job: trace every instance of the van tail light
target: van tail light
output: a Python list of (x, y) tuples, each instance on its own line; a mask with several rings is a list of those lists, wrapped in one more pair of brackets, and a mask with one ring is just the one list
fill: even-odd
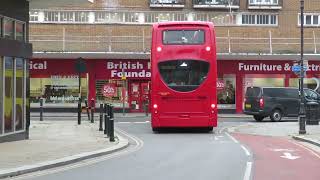
[(246, 102), (246, 98), (245, 97), (243, 102)]
[(259, 101), (260, 108), (263, 108), (264, 106), (264, 101), (262, 96)]

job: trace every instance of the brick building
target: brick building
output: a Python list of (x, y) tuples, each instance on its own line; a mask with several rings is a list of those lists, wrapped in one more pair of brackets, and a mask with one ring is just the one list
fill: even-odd
[[(44, 97), (48, 107), (64, 107), (70, 103), (74, 106), (78, 96), (77, 81), (78, 76), (74, 69), (76, 58), (81, 57), (85, 59), (87, 64), (87, 73), (82, 74), (82, 96), (91, 100), (112, 102), (116, 107), (122, 107), (123, 101), (127, 110), (133, 112), (142, 112), (145, 101), (147, 103), (149, 62), (151, 34), (151, 23), (165, 21), (211, 21), (215, 24), (217, 36), (218, 64), (219, 84), (231, 84), (231, 86), (221, 86), (218, 90), (218, 109), (226, 111), (241, 112), (243, 95), (247, 86), (254, 85), (277, 86), (298, 86), (298, 77), (290, 70), (295, 62), (300, 59), (300, 22), (299, 18), (300, 6), (299, 1), (269, 0), (119, 0), (85, 0), (71, 1), (59, 0), (55, 1), (45, 0), (30, 0), (30, 40), (35, 48), (32, 63), (36, 67), (31, 70), (31, 101), (36, 106), (39, 97)], [(305, 39), (304, 52), (309, 65), (306, 81), (306, 86), (319, 90), (320, 60), (318, 55), (320, 50), (320, 33), (319, 29), (320, 21), (320, 1), (305, 0)], [(122, 63), (142, 64), (141, 74), (145, 76), (129, 77), (124, 81), (116, 75), (123, 70), (111, 66)], [(106, 84), (112, 84), (116, 91), (112, 96), (104, 96), (102, 92)], [(265, 66), (278, 66), (282, 69), (274, 70), (259, 68)], [(231, 88), (226, 91), (225, 87)]]

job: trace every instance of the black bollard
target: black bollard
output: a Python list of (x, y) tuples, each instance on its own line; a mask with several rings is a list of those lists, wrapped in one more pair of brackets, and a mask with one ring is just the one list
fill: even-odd
[(43, 103), (44, 99), (42, 98), (40, 98), (40, 121), (43, 121)]
[(103, 105), (104, 104), (100, 103), (100, 115), (99, 119), (100, 117), (99, 122), (99, 131), (103, 131), (103, 112), (104, 108), (103, 110)]
[(104, 123), (105, 127), (104, 130), (104, 134), (108, 134), (108, 125), (109, 117), (107, 113), (108, 107), (110, 105), (106, 104), (104, 106), (104, 114), (105, 112), (104, 118), (105, 122)]
[(94, 118), (95, 104), (93, 97), (91, 100), (91, 123), (94, 123)]
[(80, 96), (78, 103), (78, 125), (82, 124), (81, 123), (81, 98)]
[(89, 111), (88, 102), (89, 101), (85, 100), (86, 112), (87, 112), (88, 120), (89, 122), (90, 120), (90, 116)]
[(115, 141), (114, 138), (114, 119), (113, 108), (114, 107), (110, 106), (110, 118), (109, 123), (110, 121), (109, 126), (110, 126), (109, 130), (110, 129), (109, 134), (110, 140), (109, 138), (110, 142), (114, 142)]

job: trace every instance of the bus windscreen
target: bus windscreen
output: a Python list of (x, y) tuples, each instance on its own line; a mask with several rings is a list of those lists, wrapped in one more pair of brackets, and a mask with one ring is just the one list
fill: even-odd
[(178, 45), (185, 44), (190, 44), (194, 45), (199, 44), (204, 44), (205, 40), (204, 33), (205, 35), (204, 30), (167, 30), (163, 31), (163, 44), (167, 45), (171, 45), (180, 44)]
[(176, 91), (183, 92), (187, 92), (192, 91), (196, 89), (203, 83), (206, 78), (209, 71), (209, 66), (211, 65), (207, 62), (198, 60), (169, 60), (171, 61), (166, 61), (158, 63), (159, 71), (163, 80), (169, 88), (170, 88)]

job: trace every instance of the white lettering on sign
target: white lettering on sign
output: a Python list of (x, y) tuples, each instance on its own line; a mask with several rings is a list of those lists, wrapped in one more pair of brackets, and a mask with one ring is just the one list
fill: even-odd
[[(151, 72), (148, 72), (144, 70), (143, 70), (139, 72), (124, 72), (124, 76), (127, 77), (131, 78), (136, 77), (142, 78), (146, 77), (148, 77), (146, 78), (151, 77)], [(112, 70), (111, 73), (111, 77), (116, 77), (121, 78), (122, 76), (123, 71), (122, 73), (122, 71)]]
[[(292, 66), (296, 65), (298, 64), (291, 65), (288, 63), (286, 63), (282, 65), (276, 64), (277, 65), (271, 64), (272, 65), (268, 64), (261, 63), (259, 64), (253, 64), (239, 63), (238, 66), (238, 70), (241, 71), (274, 71), (278, 72), (283, 71), (292, 71)], [(320, 71), (320, 65), (314, 64), (309, 64), (304, 66), (306, 66), (306, 71)]]
[(46, 70), (47, 68), (47, 61), (39, 62), (35, 63), (37, 62), (34, 63), (33, 61), (29, 61), (29, 69), (31, 70), (35, 69), (33, 70)]
[(138, 62), (133, 63), (129, 62), (123, 62), (121, 61), (117, 63), (113, 62), (107, 62), (107, 69), (112, 69), (110, 70), (115, 69), (144, 69), (143, 64)]
[(282, 71), (282, 66), (280, 65), (270, 65), (262, 63), (258, 64), (249, 64), (239, 63), (239, 71)]

